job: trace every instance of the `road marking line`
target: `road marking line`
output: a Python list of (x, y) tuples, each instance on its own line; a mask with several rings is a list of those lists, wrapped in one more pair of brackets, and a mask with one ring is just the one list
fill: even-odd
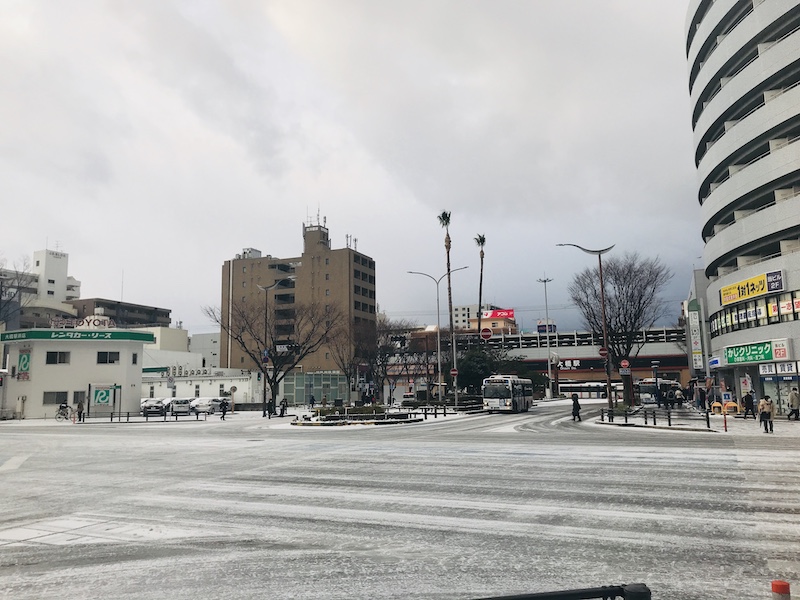
[(0, 467), (0, 472), (5, 471), (9, 471), (18, 469), (31, 455), (19, 455), (11, 458), (4, 462)]

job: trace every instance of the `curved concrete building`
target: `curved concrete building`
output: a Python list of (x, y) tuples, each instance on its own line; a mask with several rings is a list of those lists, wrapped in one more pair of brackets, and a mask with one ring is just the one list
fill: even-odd
[(705, 338), (706, 349), (719, 378), (740, 396), (751, 380), (756, 394), (767, 393), (780, 401), (797, 382), (797, 353), (800, 334), (800, 84), (800, 0), (691, 0), (685, 30), (696, 166), (698, 170), (698, 199), (701, 206), (705, 275), (709, 282), (705, 293), (698, 289), (708, 333)]

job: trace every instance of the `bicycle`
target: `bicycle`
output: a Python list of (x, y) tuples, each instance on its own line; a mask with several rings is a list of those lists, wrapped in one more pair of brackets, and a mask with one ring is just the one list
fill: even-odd
[(55, 417), (58, 422), (62, 422), (66, 420), (73, 420), (72, 412), (72, 408), (59, 408), (55, 416)]

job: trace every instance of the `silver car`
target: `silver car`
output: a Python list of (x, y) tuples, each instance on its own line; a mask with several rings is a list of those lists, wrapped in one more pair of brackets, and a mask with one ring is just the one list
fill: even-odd
[(220, 399), (214, 398), (196, 398), (190, 402), (192, 413), (197, 414), (203, 413), (210, 414), (214, 414), (219, 408)]

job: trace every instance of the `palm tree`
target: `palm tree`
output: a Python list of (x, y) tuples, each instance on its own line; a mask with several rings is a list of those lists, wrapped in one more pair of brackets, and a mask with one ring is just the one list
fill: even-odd
[(481, 328), (482, 306), (482, 287), (484, 263), (484, 247), (486, 242), (485, 235), (479, 233), (474, 239), (477, 245), (480, 249), (480, 267), (479, 290), (478, 319), (478, 331), (480, 334)]
[(454, 338), (453, 308), (452, 301), (451, 274), (450, 256), (451, 240), (449, 233), (449, 227), (451, 219), (451, 213), (448, 211), (443, 211), (438, 217), (439, 224), (446, 230), (445, 242), (448, 296), (448, 302), (449, 322), (451, 337), (451, 352), (453, 359), (453, 365), (456, 369), (456, 356)]

